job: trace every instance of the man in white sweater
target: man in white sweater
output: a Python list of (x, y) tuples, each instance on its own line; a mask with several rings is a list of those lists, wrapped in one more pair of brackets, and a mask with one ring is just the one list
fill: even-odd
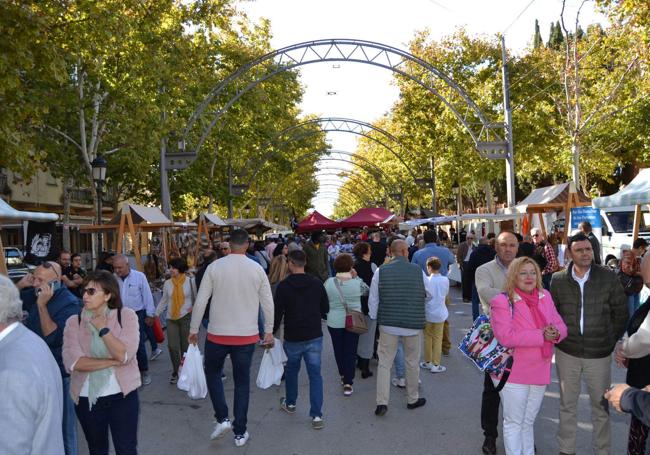
[(0, 400), (0, 453), (4, 455), (34, 454), (51, 455), (59, 455), (64, 453), (62, 426), (63, 405), (62, 380), (60, 370), (49, 348), (41, 338), (20, 323), (23, 313), (18, 290), (7, 276), (0, 275), (0, 388), (2, 396)]
[[(247, 430), (247, 415), (249, 400), (251, 363), (256, 344), (259, 340), (258, 317), (260, 306), (264, 315), (264, 344), (273, 346), (273, 335), (274, 307), (269, 281), (262, 267), (245, 255), (249, 241), (246, 231), (239, 229), (232, 232), (230, 239), (231, 254), (213, 262), (207, 269), (203, 277), (192, 313), (189, 342), (195, 345), (198, 341), (198, 332), (209, 299), (211, 299), (207, 340), (205, 346), (205, 368), (207, 384), (217, 423), (211, 437), (213, 439), (223, 436), (228, 430), (234, 430), (236, 447), (245, 445), (249, 437)], [(229, 419), (229, 413), (221, 377), (226, 355), (230, 355), (235, 383), (233, 408), (234, 418), (233, 424)]]

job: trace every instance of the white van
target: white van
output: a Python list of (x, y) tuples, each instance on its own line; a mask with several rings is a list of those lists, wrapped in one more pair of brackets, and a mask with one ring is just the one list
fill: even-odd
[[(602, 229), (602, 241), (601, 239), (603, 265), (607, 265), (611, 267), (616, 267), (620, 258), (622, 250), (631, 249), (633, 242), (633, 233), (635, 206), (624, 206), (601, 209)], [(642, 207), (639, 235), (645, 239), (650, 243), (650, 214), (648, 210), (648, 205)]]

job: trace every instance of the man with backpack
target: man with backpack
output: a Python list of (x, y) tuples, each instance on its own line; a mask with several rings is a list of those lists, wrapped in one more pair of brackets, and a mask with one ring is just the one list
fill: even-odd
[[(490, 311), (490, 301), (496, 296), (504, 291), (506, 283), (506, 275), (509, 265), (516, 257), (518, 250), (518, 240), (514, 233), (507, 231), (502, 231), (497, 238), (495, 246), (496, 256), (493, 260), (478, 267), (475, 273), (475, 284), (483, 310), (484, 314), (489, 315)], [(496, 455), (496, 441), (498, 434), (497, 428), (499, 417), (500, 398), (489, 374), (485, 373), (481, 407), (481, 425), (485, 437), (481, 452), (486, 455)]]

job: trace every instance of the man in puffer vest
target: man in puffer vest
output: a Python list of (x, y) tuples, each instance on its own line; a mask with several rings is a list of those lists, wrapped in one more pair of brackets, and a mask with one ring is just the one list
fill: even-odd
[(602, 397), (611, 383), (611, 355), (618, 340), (624, 333), (628, 317), (625, 292), (615, 274), (606, 268), (593, 263), (593, 249), (588, 237), (580, 232), (569, 238), (568, 247), (572, 260), (568, 268), (553, 275), (550, 288), (553, 300), (568, 329), (568, 337), (556, 346), (555, 362), (560, 383), (560, 416), (557, 436), (561, 454), (576, 454), (577, 408), (582, 379), (586, 384), (590, 399), (593, 428), (593, 446), (595, 455), (605, 455), (611, 453), (611, 433), (607, 401)]
[(369, 317), (378, 320), (380, 335), (378, 349), (379, 364), (377, 377), (376, 416), (382, 416), (386, 413), (390, 392), (390, 372), (396, 353), (398, 342), (401, 338), (405, 350), (407, 394), (407, 409), (414, 409), (423, 406), (427, 401), (419, 396), (418, 383), (421, 336), (425, 323), (425, 307), (426, 295), (422, 271), (419, 266), (408, 262), (408, 246), (404, 240), (396, 240), (391, 243), (390, 248), (393, 260), (377, 269), (373, 276), (369, 296)]

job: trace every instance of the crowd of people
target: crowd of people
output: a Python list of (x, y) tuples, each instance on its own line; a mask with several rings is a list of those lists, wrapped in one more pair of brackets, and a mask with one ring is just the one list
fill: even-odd
[[(612, 452), (608, 404), (632, 414), (627, 453), (645, 454), (650, 420), (650, 393), (642, 389), (650, 384), (650, 323), (648, 304), (640, 305), (639, 294), (644, 283), (650, 283), (650, 256), (642, 261), (647, 245), (641, 238), (622, 257), (620, 269), (615, 272), (600, 264), (600, 247), (587, 222), (568, 239), (566, 265), (561, 268), (554, 245), (536, 227), (524, 236), (507, 231), (477, 239), (474, 232), (429, 229), (402, 234), (380, 231), (329, 235), (316, 231), (307, 239), (278, 237), (252, 242), (247, 232), (236, 228), (227, 239), (201, 251), (200, 263), (191, 269), (185, 257), (170, 258), (159, 301), (156, 305), (148, 279), (159, 267), (145, 274), (132, 268), (126, 255), (105, 255), (94, 272), (82, 270), (80, 256), (62, 250), (58, 262), (44, 262), (16, 284), (0, 275), (0, 378), (4, 399), (0, 401), (0, 415), (11, 415), (11, 432), (6, 419), (0, 419), (0, 453), (77, 454), (77, 420), (92, 454), (108, 454), (109, 432), (117, 455), (138, 453), (139, 388), (151, 383), (148, 363), (161, 355), (152, 327), (156, 318), (164, 318), (170, 361), (170, 384), (177, 383), (183, 353), (206, 331), (204, 351), (205, 374), (216, 423), (210, 436), (213, 440), (232, 432), (236, 446), (247, 445), (251, 366), (257, 345), (270, 349), (279, 338), (286, 356), (283, 396), (278, 407), (289, 414), (297, 413), (298, 376), (303, 360), (309, 380), (309, 415), (315, 431), (325, 427), (321, 365), (326, 325), (344, 397), (352, 397), (357, 370), (364, 381), (374, 376), (371, 366), (377, 358), (375, 416), (382, 417), (389, 411), (391, 384), (406, 391), (406, 409), (415, 410), (427, 405), (419, 387), (421, 371), (443, 374), (452, 343), (449, 324), (450, 286), (449, 269), (457, 261), (462, 275), (462, 299), (471, 304), (473, 317), (488, 314), (494, 335), (500, 344), (512, 350), (512, 366), (503, 387), (502, 377), (485, 373), (481, 403), (482, 453), (496, 454), (500, 406), (503, 410), (503, 438), (507, 455), (535, 454), (534, 424), (550, 380), (553, 357), (561, 388), (557, 440), (561, 454), (576, 454), (577, 406), (582, 383), (586, 383), (591, 405), (594, 453), (605, 455)], [(234, 388), (231, 413), (224, 389), (224, 364), (230, 358)], [(627, 383), (610, 388), (612, 360), (627, 370)], [(17, 391), (27, 384), (34, 393), (26, 395)]]

